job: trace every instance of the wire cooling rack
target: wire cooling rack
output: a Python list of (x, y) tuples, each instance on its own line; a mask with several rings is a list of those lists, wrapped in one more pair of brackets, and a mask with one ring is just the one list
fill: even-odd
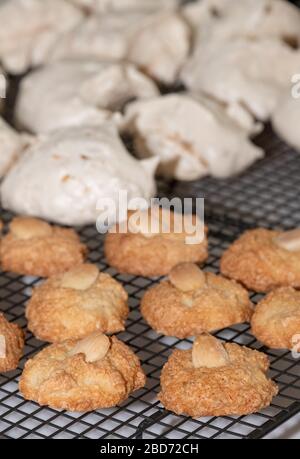
[[(27, 332), (25, 354), (17, 371), (0, 375), (0, 438), (60, 438), (121, 439), (136, 438), (153, 439), (157, 438), (176, 439), (231, 438), (261, 438), (300, 411), (300, 361), (293, 358), (290, 352), (268, 350), (260, 345), (250, 333), (248, 325), (235, 326), (219, 332), (217, 336), (226, 341), (235, 342), (267, 353), (271, 361), (270, 376), (279, 384), (280, 392), (270, 407), (254, 415), (243, 417), (217, 417), (195, 419), (174, 415), (164, 410), (157, 400), (161, 368), (174, 348), (187, 349), (193, 341), (162, 337), (149, 328), (140, 315), (139, 304), (145, 290), (160, 280), (118, 274), (107, 265), (103, 253), (103, 239), (92, 226), (79, 229), (80, 236), (90, 249), (89, 260), (124, 284), (129, 294), (131, 312), (124, 332), (119, 337), (137, 353), (147, 375), (147, 387), (135, 393), (120, 407), (83, 414), (60, 412), (25, 401), (18, 391), (18, 380), (25, 361), (45, 346)], [(267, 149), (267, 156), (243, 175), (230, 181), (217, 181), (210, 178), (191, 184), (161, 184), (161, 195), (206, 196), (206, 221), (210, 229), (210, 256), (204, 269), (218, 273), (220, 257), (229, 244), (247, 228), (256, 225), (290, 227), (300, 224), (299, 182), (300, 155), (288, 148), (268, 129), (258, 141)], [(1, 309), (9, 320), (17, 323), (25, 329), (24, 307), (30, 296), (32, 287), (40, 280), (1, 272), (0, 279)], [(3, 211), (1, 216), (7, 224), (12, 215)], [(257, 302), (261, 295), (252, 295), (252, 301)]]

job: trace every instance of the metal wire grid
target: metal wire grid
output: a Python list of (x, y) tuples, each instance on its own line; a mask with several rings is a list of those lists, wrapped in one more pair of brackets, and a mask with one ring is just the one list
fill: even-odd
[[(229, 438), (260, 438), (300, 410), (300, 366), (298, 361), (292, 358), (291, 353), (271, 351), (264, 348), (253, 338), (247, 325), (232, 327), (217, 333), (218, 337), (267, 352), (272, 362), (271, 375), (280, 386), (280, 394), (270, 407), (258, 414), (245, 417), (224, 417), (195, 420), (166, 412), (159, 404), (156, 397), (159, 387), (160, 371), (174, 347), (185, 349), (191, 346), (191, 341), (159, 336), (146, 325), (139, 313), (139, 302), (145, 290), (158, 281), (144, 278), (118, 274), (106, 264), (102, 249), (102, 238), (92, 226), (79, 230), (82, 239), (90, 248), (89, 260), (111, 274), (123, 283), (129, 294), (131, 311), (127, 324), (125, 333), (120, 334), (120, 338), (136, 352), (141, 360), (147, 376), (147, 387), (134, 394), (120, 407), (83, 414), (60, 412), (25, 401), (18, 392), (18, 380), (25, 361), (42, 348), (44, 344), (35, 339), (31, 334), (27, 332), (25, 355), (17, 371), (0, 375), (0, 438), (65, 438), (116, 439), (139, 438), (149, 439), (162, 438), (176, 439)], [(30, 296), (32, 288), (39, 280), (3, 272), (0, 277), (0, 287), (1, 309), (9, 320), (17, 323), (25, 329), (24, 306)], [(241, 232), (240, 226), (221, 219), (210, 218), (208, 222), (210, 229), (210, 256), (206, 266), (207, 270), (217, 272), (220, 257), (223, 251)], [(6, 222), (10, 220), (10, 214), (3, 212), (2, 217)], [(253, 294), (253, 302), (261, 297)]]

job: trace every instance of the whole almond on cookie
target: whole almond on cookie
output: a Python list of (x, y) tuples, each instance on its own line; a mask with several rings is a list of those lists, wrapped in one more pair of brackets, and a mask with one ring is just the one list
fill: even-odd
[(169, 279), (172, 284), (181, 291), (186, 292), (196, 290), (202, 288), (205, 284), (205, 275), (196, 264), (190, 263), (183, 263), (178, 265), (172, 269), (169, 275)]
[(10, 225), (10, 229), (12, 233), (16, 238), (25, 240), (30, 239), (34, 237), (45, 237), (51, 235), (52, 231), (51, 226), (47, 223), (43, 221), (34, 218), (20, 217), (16, 217)]
[(291, 252), (295, 252), (300, 251), (300, 229), (295, 229), (293, 230), (284, 232), (275, 238), (274, 237), (274, 242), (280, 247)]
[(101, 333), (97, 332), (93, 334), (82, 340), (77, 343), (70, 353), (71, 356), (78, 354), (84, 354), (86, 362), (93, 363), (104, 359), (108, 352), (111, 344), (109, 338), (105, 335)]
[(228, 365), (230, 362), (228, 354), (223, 345), (219, 340), (208, 334), (204, 334), (197, 337), (194, 343), (192, 351), (192, 358), (193, 366), (196, 368), (206, 367), (207, 368), (216, 368)]
[(63, 274), (61, 283), (61, 287), (68, 288), (79, 290), (86, 290), (92, 286), (96, 281), (99, 275), (99, 271), (96, 265), (88, 264), (83, 264)]

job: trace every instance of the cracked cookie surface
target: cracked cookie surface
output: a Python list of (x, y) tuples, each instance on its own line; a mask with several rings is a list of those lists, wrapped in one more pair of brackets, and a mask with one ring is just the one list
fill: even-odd
[(24, 342), (24, 334), (21, 328), (17, 325), (9, 322), (5, 319), (4, 315), (0, 313), (0, 372), (6, 372), (14, 370), (18, 367), (19, 362), (23, 354)]
[(277, 385), (266, 377), (269, 364), (267, 356), (256, 351), (234, 344), (223, 344), (215, 338), (209, 335), (202, 335), (196, 339), (192, 350), (175, 350), (162, 370), (161, 381), (161, 391), (159, 395), (159, 399), (166, 409), (174, 412), (179, 415), (183, 414), (195, 417), (238, 415), (247, 415), (258, 411), (270, 405), (271, 401), (278, 391)]
[(162, 282), (147, 291), (142, 299), (141, 308), (142, 314), (151, 327), (159, 333), (170, 336), (175, 336), (181, 339), (201, 333), (222, 329), (231, 325), (250, 321), (254, 310), (247, 291), (237, 283), (211, 273), (202, 271), (195, 265), (187, 263), (179, 265), (172, 270), (168, 280)]
[(255, 310), (251, 323), (253, 335), (267, 347), (277, 349), (293, 349), (297, 343), (295, 338), (300, 337), (300, 292), (292, 288), (281, 288), (272, 292), (259, 302)]
[(136, 355), (123, 343), (115, 337), (109, 338), (100, 333), (96, 333), (82, 340), (68, 340), (63, 343), (50, 345), (26, 363), (20, 382), (20, 390), (25, 399), (32, 400), (43, 406), (47, 405), (55, 409), (82, 412), (87, 412), (103, 408), (113, 407), (125, 401), (132, 392), (141, 388), (145, 385), (145, 376)]
[(39, 339), (50, 342), (60, 342), (70, 339), (79, 339), (96, 331), (111, 334), (125, 330), (125, 321), (129, 313), (129, 309), (127, 304), (128, 296), (123, 286), (108, 274), (99, 272), (97, 266), (89, 264), (83, 264), (63, 274), (49, 278), (44, 284), (35, 288), (26, 308), (26, 316), (28, 320), (28, 328)]
[(221, 271), (223, 275), (236, 280), (242, 283), (248, 288), (257, 292), (267, 292), (279, 287), (289, 286), (294, 287), (300, 287), (300, 246), (298, 248), (299, 234), (292, 235), (291, 242), (287, 243), (290, 233), (296, 232), (283, 232), (268, 230), (263, 228), (248, 231), (241, 236), (238, 240), (234, 242), (224, 254), (221, 260)]
[[(193, 244), (186, 244), (186, 237), (193, 237), (192, 230), (189, 235), (184, 231), (176, 233), (174, 230), (176, 218), (175, 213), (160, 210), (155, 221), (158, 225), (159, 229), (156, 233), (151, 232), (151, 228), (142, 223), (143, 215), (140, 219), (141, 224), (127, 223), (129, 231), (121, 233), (118, 225), (115, 232), (108, 233), (105, 242), (105, 253), (108, 263), (120, 272), (135, 275), (150, 277), (162, 276), (168, 274), (173, 267), (182, 262), (189, 262), (202, 263), (208, 258), (207, 228), (204, 228), (205, 236), (201, 242)], [(203, 225), (197, 217), (193, 215), (193, 225), (197, 228)], [(170, 222), (170, 232), (165, 232), (165, 226)], [(131, 212), (128, 217), (132, 217)], [(147, 214), (147, 212), (139, 214)]]
[(0, 249), (2, 269), (8, 271), (20, 274), (45, 277), (64, 272), (72, 267), (83, 263), (87, 250), (86, 246), (81, 243), (77, 234), (74, 230), (51, 225), (41, 220), (27, 217), (18, 217), (13, 219), (10, 225), (10, 231), (2, 240)]

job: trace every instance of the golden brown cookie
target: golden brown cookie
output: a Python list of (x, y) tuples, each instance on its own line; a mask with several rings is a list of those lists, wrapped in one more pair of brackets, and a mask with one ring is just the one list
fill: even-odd
[(259, 352), (234, 344), (223, 344), (215, 338), (209, 335), (201, 335), (196, 340), (191, 350), (175, 350), (162, 370), (160, 400), (167, 410), (195, 417), (241, 415), (251, 414), (269, 406), (273, 398), (278, 392), (277, 385), (266, 377), (269, 364), (267, 356)]
[(107, 274), (99, 272), (97, 266), (89, 264), (82, 264), (67, 272), (50, 278), (41, 285), (34, 289), (33, 294), (27, 305), (26, 314), (28, 321), (28, 327), (36, 337), (42, 340), (52, 342), (60, 342), (70, 339), (80, 339), (96, 331), (112, 334), (124, 330), (124, 324), (129, 312), (127, 302), (128, 296), (122, 285)]
[(148, 211), (138, 213), (141, 217), (131, 221), (132, 213), (129, 213), (129, 219), (127, 223), (128, 232), (124, 233), (120, 233), (120, 226), (115, 227), (113, 231), (108, 234), (105, 241), (105, 253), (108, 263), (120, 272), (147, 277), (153, 277), (167, 275), (173, 267), (182, 262), (187, 262), (202, 263), (208, 258), (208, 251), (207, 230), (197, 217), (193, 215), (193, 225), (199, 229), (204, 228), (204, 239), (200, 242), (191, 244), (187, 242), (187, 238), (191, 237), (192, 231), (188, 231), (190, 234), (183, 230), (176, 232), (176, 219), (175, 214), (171, 211), (159, 209), (157, 220), (154, 219), (154, 227), (157, 222), (157, 232), (153, 231), (153, 227), (149, 226), (143, 219), (143, 215), (149, 215)]
[(17, 217), (11, 222), (9, 233), (3, 238), (0, 251), (1, 257), (2, 269), (20, 274), (45, 277), (64, 272), (73, 267), (83, 262), (87, 251), (86, 246), (80, 243), (79, 238), (74, 230), (52, 226), (42, 220), (25, 217)]
[(257, 339), (270, 348), (279, 349), (293, 349), (295, 342), (295, 337), (300, 334), (300, 292), (292, 288), (281, 288), (270, 293), (258, 304), (251, 321), (252, 333)]
[(250, 289), (257, 292), (267, 292), (278, 287), (289, 286), (296, 287), (300, 287), (300, 234), (299, 230), (288, 232), (273, 231), (265, 229), (256, 229), (248, 231), (241, 236), (241, 238), (234, 242), (224, 254), (221, 261), (221, 272), (226, 276), (241, 282)]
[(14, 370), (18, 367), (19, 362), (23, 354), (24, 342), (24, 334), (21, 328), (17, 325), (9, 322), (5, 319), (4, 315), (0, 313), (0, 372), (6, 372)]
[(145, 377), (137, 357), (129, 348), (115, 337), (109, 338), (99, 332), (97, 332), (80, 341), (69, 340), (59, 344), (52, 344), (27, 362), (20, 380), (20, 390), (25, 399), (34, 401), (41, 405), (46, 405), (55, 409), (82, 412), (86, 412), (115, 406), (125, 401), (132, 392), (141, 388), (145, 385)]
[(202, 272), (196, 264), (185, 263), (179, 265), (171, 270), (168, 280), (162, 282), (147, 291), (142, 300), (141, 307), (142, 315), (151, 327), (159, 333), (170, 336), (174, 336), (182, 339), (205, 332), (210, 332), (225, 328), (232, 325), (245, 322), (250, 322), (254, 310), (247, 291), (237, 283), (211, 273)]

